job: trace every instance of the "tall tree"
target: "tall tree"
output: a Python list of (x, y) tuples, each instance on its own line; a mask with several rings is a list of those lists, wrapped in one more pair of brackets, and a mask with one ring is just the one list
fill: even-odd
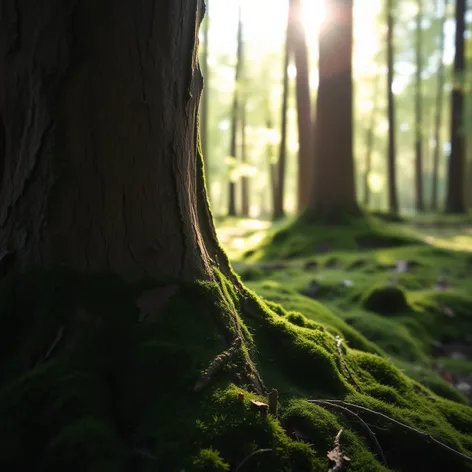
[(370, 203), (370, 188), (369, 179), (372, 169), (372, 155), (374, 146), (375, 132), (375, 128), (378, 111), (379, 94), (378, 92), (380, 84), (380, 79), (381, 75), (378, 71), (374, 79), (374, 84), (372, 96), (372, 107), (369, 124), (367, 128), (366, 149), (365, 170), (363, 178), (364, 193), (363, 194), (363, 202), (364, 206), (368, 207)]
[(324, 0), (327, 20), (321, 25), (319, 37), (319, 85), (316, 109), (316, 124), (314, 186), (310, 199), (309, 210), (311, 214), (329, 218), (341, 214), (354, 214), (358, 212), (356, 198), (353, 147), (353, 108), (352, 85), (353, 6), (352, 1), (338, 0)]
[[(243, 28), (241, 7), (239, 7), (237, 37), (237, 56), (235, 68), (235, 83), (234, 88), (231, 116), (230, 156), (236, 160), (237, 154), (237, 141), (238, 125), (240, 109), (240, 86), (243, 63)], [(236, 183), (234, 176), (230, 175), (229, 183), (228, 212), (228, 216), (236, 216), (237, 212), (236, 203)]]
[(422, 95), (422, 81), (423, 59), (423, 33), (422, 29), (423, 11), (423, 0), (417, 0), (416, 31), (416, 72), (415, 95), (415, 196), (416, 212), (424, 212), (423, 187), (423, 118)]
[(395, 137), (396, 133), (395, 112), (395, 103), (393, 91), (394, 67), (394, 46), (393, 42), (394, 34), (394, 0), (387, 0), (387, 6), (386, 10), (387, 18), (387, 85), (388, 107), (388, 164), (387, 168), (388, 188), (388, 208), (391, 214), (398, 214), (398, 202), (396, 182), (396, 146)]
[(298, 210), (302, 211), (308, 206), (312, 183), (312, 153), (311, 149), (312, 145), (312, 133), (313, 129), (311, 121), (311, 99), (309, 78), (308, 49), (303, 25), (301, 15), (301, 0), (289, 0), (289, 11), (291, 26), (293, 29), (293, 43), (292, 47), (297, 74), (296, 79), (297, 119), (299, 144), (298, 159), (298, 187), (297, 198)]
[(203, 52), (201, 56), (201, 67), (205, 85), (202, 93), (200, 109), (200, 130), (202, 150), (205, 162), (205, 179), (207, 183), (208, 192), (209, 190), (208, 181), (209, 183), (209, 164), (208, 129), (209, 89), (209, 69), (208, 65), (209, 45), (209, 0), (205, 0), (206, 4), (206, 14), (202, 23), (203, 31), (203, 44), (204, 42)]
[[(441, 134), (445, 77), (444, 53), (445, 43), (445, 25), (447, 17), (448, 5), (448, 0), (443, 0), (443, 12), (440, 18), (440, 22), (439, 26), (440, 30), (439, 53), (437, 69), (437, 85), (435, 111), (434, 138), (433, 166), (432, 171), (432, 184), (431, 205), (432, 211), (438, 211), (438, 194), (439, 172), (439, 163), (442, 146)], [(437, 11), (439, 4), (440, 0), (438, 0)]]
[[(243, 165), (247, 165), (247, 147), (246, 118), (247, 113), (246, 110), (247, 107), (246, 102), (246, 98), (244, 98), (241, 108), (241, 118), (240, 122), (241, 128), (240, 134), (241, 138), (241, 149), (240, 153), (241, 157), (241, 161)], [(250, 210), (250, 204), (249, 206), (250, 197), (249, 178), (245, 171), (241, 178), (241, 215), (248, 218)]]
[(284, 204), (285, 182), (286, 157), (287, 151), (287, 121), (289, 81), (288, 68), (289, 64), (292, 36), (291, 18), (289, 13), (287, 23), (283, 68), (282, 101), (281, 110), (281, 136), (279, 148), (279, 153), (277, 165), (276, 180), (276, 189), (274, 201), (274, 208), (273, 219), (279, 219), (285, 216)]
[(464, 183), (465, 183), (464, 175), (466, 170), (465, 161), (465, 135), (463, 127), (464, 125), (464, 87), (465, 65), (465, 45), (464, 36), (465, 30), (466, 0), (456, 0), (455, 24), (456, 22), (455, 41), (454, 72), (454, 79), (453, 88), (451, 96), (451, 150), (449, 158), (446, 205), (446, 211), (450, 213), (462, 213), (466, 212)]

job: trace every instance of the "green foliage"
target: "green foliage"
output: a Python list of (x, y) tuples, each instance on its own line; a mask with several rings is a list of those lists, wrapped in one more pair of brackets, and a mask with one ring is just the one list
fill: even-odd
[(369, 310), (379, 314), (390, 315), (392, 314), (407, 313), (412, 311), (407, 301), (405, 293), (399, 286), (379, 286), (375, 287), (369, 292), (365, 296), (362, 301), (363, 307), (367, 310)]

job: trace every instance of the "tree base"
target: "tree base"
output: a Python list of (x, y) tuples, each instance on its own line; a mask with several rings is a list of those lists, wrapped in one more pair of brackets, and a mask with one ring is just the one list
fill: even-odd
[[(190, 284), (177, 281), (146, 281), (130, 285), (112, 276), (84, 278), (73, 274), (56, 273), (42, 274), (36, 273), (4, 279), (0, 288), (0, 382), (0, 416), (1, 420), (0, 461), (1, 470), (95, 471), (116, 470), (239, 470), (268, 470), (326, 471), (330, 464), (326, 456), (342, 426), (345, 432), (338, 438), (353, 470), (387, 470), (363, 426), (329, 406), (310, 403), (308, 397), (339, 398), (378, 411), (423, 430), (464, 453), (472, 448), (467, 432), (472, 426), (472, 409), (441, 399), (401, 374), (387, 359), (345, 347), (323, 326), (307, 320), (303, 327), (295, 325), (283, 308), (272, 309), (235, 280), (230, 280), (216, 272), (219, 281)], [(407, 470), (465, 470), (464, 459), (436, 446), (424, 437), (391, 426), (383, 418), (369, 418), (390, 468)], [(257, 359), (258, 366), (269, 388), (278, 388), (281, 400), (278, 417), (258, 407), (256, 401), (268, 403), (267, 396), (255, 393), (262, 387), (251, 359)], [(240, 333), (239, 354), (228, 356), (198, 393), (193, 388)]]

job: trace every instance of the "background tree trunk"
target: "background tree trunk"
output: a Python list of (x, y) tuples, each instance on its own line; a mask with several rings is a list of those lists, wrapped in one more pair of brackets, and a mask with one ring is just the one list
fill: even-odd
[(390, 213), (394, 214), (398, 214), (398, 203), (396, 183), (396, 158), (395, 127), (395, 104), (393, 92), (394, 62), (394, 47), (393, 43), (394, 31), (394, 14), (393, 10), (394, 0), (387, 0), (387, 83), (388, 105), (388, 122), (389, 126), (388, 135), (388, 166), (387, 170), (388, 184), (388, 208)]
[[(242, 17), (241, 6), (239, 9), (237, 38), (237, 57), (235, 69), (235, 82), (231, 118), (230, 156), (235, 159), (237, 158), (237, 132), (240, 109), (240, 85), (242, 69), (243, 48), (242, 39)], [(237, 216), (236, 201), (236, 182), (230, 174), (229, 187), (228, 216)]]
[(289, 14), (291, 18), (291, 22), (293, 34), (293, 51), (297, 73), (296, 80), (297, 116), (299, 146), (298, 159), (298, 188), (297, 199), (298, 211), (302, 211), (308, 206), (312, 184), (313, 166), (312, 152), (311, 148), (313, 127), (311, 121), (311, 101), (308, 58), (308, 50), (304, 30), (301, 19), (301, 0), (290, 0), (289, 5)]
[[(110, 271), (130, 277), (156, 273), (161, 277), (207, 278), (210, 273), (210, 258), (217, 257), (213, 241), (207, 246), (202, 237), (211, 233), (211, 222), (201, 219), (209, 213), (198, 154), (196, 113), (202, 87), (195, 40), (204, 7), (202, 2), (163, 0), (158, 14), (151, 2), (117, 0), (97, 3), (93, 0), (72, 1), (54, 0), (39, 4), (32, 2), (21, 3), (4, 0), (0, 20), (0, 115), (6, 143), (1, 159), (0, 208), (0, 247), (13, 256), (13, 268), (21, 271), (38, 264), (44, 269), (59, 266), (87, 272)], [(170, 27), (169, 18), (181, 19)]]
[(422, 79), (423, 59), (422, 30), (423, 8), (423, 0), (418, 0), (417, 5), (418, 11), (416, 17), (416, 62), (415, 107), (415, 198), (416, 212), (424, 212), (423, 187), (423, 121), (422, 98)]
[(281, 135), (279, 151), (279, 156), (277, 166), (276, 191), (274, 202), (274, 210), (273, 219), (279, 219), (285, 216), (284, 205), (285, 177), (287, 141), (287, 120), (288, 98), (288, 90), (289, 84), (288, 69), (292, 37), (292, 31), (290, 17), (289, 15), (287, 23), (286, 42), (285, 47), (283, 67), (283, 91), (281, 113)]
[[(268, 139), (266, 146), (267, 167), (268, 171), (270, 199), (271, 203), (270, 214), (274, 215), (276, 205), (277, 185), (276, 165), (273, 159), (274, 157), (274, 146), (272, 142)], [(266, 128), (269, 130), (273, 130), (273, 125), (270, 107), (270, 105), (268, 101), (267, 106)]]
[(325, 0), (325, 10), (329, 19), (321, 27), (319, 39), (319, 85), (316, 112), (316, 141), (314, 179), (314, 186), (309, 206), (310, 214), (330, 217), (338, 214), (359, 212), (356, 200), (353, 148), (352, 54), (352, 20), (353, 14), (352, 1)]
[(431, 207), (433, 211), (438, 211), (438, 193), (439, 171), (439, 160), (442, 153), (441, 128), (442, 123), (443, 101), (444, 94), (445, 72), (444, 60), (443, 60), (445, 44), (445, 25), (447, 17), (448, 4), (448, 0), (444, 0), (443, 6), (444, 10), (440, 23), (440, 40), (439, 55), (437, 77), (436, 107), (435, 111), (434, 148), (433, 158), (432, 181)]
[(465, 135), (463, 127), (464, 125), (464, 90), (463, 92), (465, 69), (465, 47), (464, 40), (465, 26), (466, 0), (456, 0), (456, 12), (455, 16), (456, 20), (455, 45), (454, 70), (454, 81), (451, 99), (451, 150), (449, 160), (447, 186), (446, 209), (447, 213), (463, 213), (466, 211), (464, 186), (465, 180), (464, 175), (466, 170), (465, 163)]
[(209, 0), (205, 0), (206, 6), (206, 13), (205, 18), (202, 23), (203, 29), (203, 40), (204, 44), (203, 53), (201, 56), (201, 67), (204, 80), (204, 89), (202, 93), (200, 109), (200, 133), (202, 149), (205, 163), (205, 179), (207, 186), (207, 191), (210, 192), (209, 181), (209, 158), (208, 135), (208, 128), (209, 88), (209, 69), (208, 65), (209, 45), (209, 17), (208, 12), (209, 4)]
[(374, 144), (376, 119), (378, 111), (378, 103), (379, 95), (378, 91), (380, 83), (380, 73), (377, 73), (374, 80), (373, 94), (372, 99), (373, 106), (367, 131), (366, 146), (366, 151), (365, 172), (363, 178), (364, 190), (363, 197), (363, 203), (365, 207), (368, 207), (370, 203), (370, 189), (369, 178), (372, 168), (372, 156)]
[[(248, 217), (250, 212), (249, 196), (250, 192), (249, 185), (249, 178), (245, 173), (241, 179), (241, 213), (243, 217)], [(246, 101), (244, 100), (241, 107), (241, 160), (243, 164), (247, 164), (247, 154), (246, 131)]]

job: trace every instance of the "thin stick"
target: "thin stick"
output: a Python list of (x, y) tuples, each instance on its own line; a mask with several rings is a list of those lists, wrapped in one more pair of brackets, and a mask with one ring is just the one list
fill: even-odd
[(382, 461), (386, 467), (388, 467), (387, 460), (379, 443), (377, 439), (375, 434), (363, 419), (359, 415), (345, 407), (340, 405), (330, 403), (329, 401), (321, 400), (309, 400), (310, 402), (322, 405), (328, 405), (337, 409), (339, 409), (353, 416), (364, 426), (375, 445), (376, 446)]
[(237, 467), (235, 472), (239, 472), (244, 465), (253, 457), (257, 455), (273, 451), (273, 449), (269, 448), (265, 449), (260, 449), (253, 452), (246, 457)]
[[(436, 439), (427, 433), (419, 430), (394, 419), (384, 414), (359, 405), (354, 404), (340, 400), (323, 400), (331, 405), (337, 404), (341, 405), (345, 407), (351, 407), (383, 418), (401, 427), (427, 439), (433, 442), (440, 447), (445, 450), (463, 459), (468, 462), (472, 463), (472, 457), (469, 456), (456, 450)], [(310, 402), (315, 402), (318, 400), (307, 400)]]

